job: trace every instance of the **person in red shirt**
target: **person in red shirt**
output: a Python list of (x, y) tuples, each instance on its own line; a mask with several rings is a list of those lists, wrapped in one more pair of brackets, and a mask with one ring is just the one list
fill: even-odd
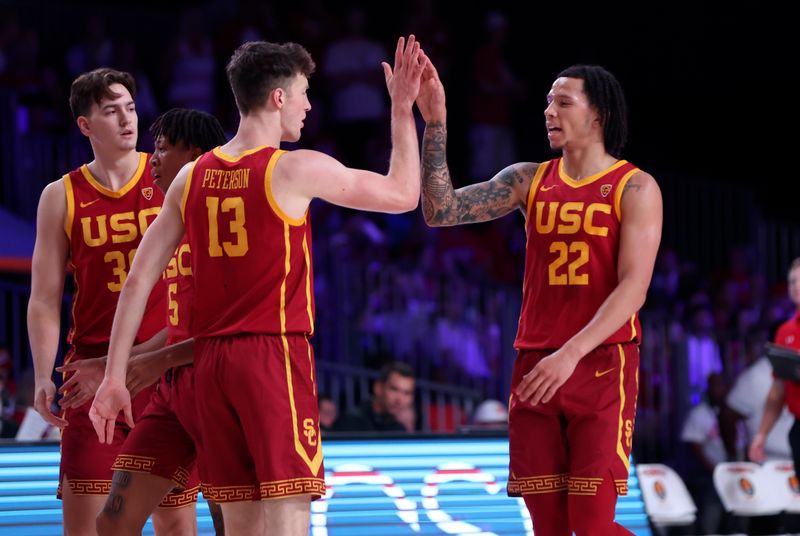
[(625, 99), (618, 81), (602, 67), (579, 65), (560, 72), (547, 96), (545, 123), (551, 148), (561, 152), (561, 157), (543, 163), (513, 163), (490, 180), (454, 190), (446, 158), (447, 136), (445, 94), (434, 65), (428, 64), (417, 102), (426, 124), (423, 142), (423, 215), (430, 226), (448, 226), (492, 220), (518, 210), (525, 214), (527, 238), (522, 310), (515, 345), (519, 353), (514, 367), (509, 410), (510, 468), (508, 495), (523, 496), (538, 536), (631, 534), (614, 521), (617, 494), (626, 494), (638, 382), (638, 345), (642, 333), (636, 313), (644, 302), (661, 236), (662, 220), (662, 197), (655, 179), (620, 157), (627, 133)]
[[(767, 436), (779, 418), (785, 405), (795, 417), (795, 422), (789, 433), (789, 441), (795, 466), (800, 468), (800, 400), (800, 383), (789, 380), (774, 378), (770, 391), (767, 398), (758, 432), (752, 439), (748, 452), (750, 459), (759, 463), (766, 459), (764, 449)], [(790, 298), (797, 308), (795, 314), (789, 319), (779, 326), (776, 332), (774, 342), (779, 345), (800, 350), (800, 258), (796, 258), (790, 265), (788, 273), (788, 289)]]
[(100, 442), (111, 439), (120, 410), (131, 423), (130, 397), (125, 385), (125, 372), (135, 331), (143, 312), (146, 295), (159, 278), (185, 232), (191, 251), (195, 293), (191, 329), (195, 341), (195, 376), (196, 402), (208, 481), (204, 483), (203, 494), (222, 504), (226, 535), (255, 534), (307, 535), (309, 528), (311, 499), (325, 494), (313, 354), (308, 338), (312, 335), (314, 317), (311, 228), (308, 210), (313, 197), (351, 208), (400, 213), (417, 207), (419, 196), (419, 152), (412, 108), (427, 59), (413, 36), (398, 41), (393, 68), (384, 62), (383, 70), (392, 105), (392, 152), (387, 175), (349, 168), (326, 154), (310, 150), (281, 151), (280, 141), (298, 141), (309, 106), (307, 82), (315, 67), (306, 49), (294, 43), (247, 42), (235, 51), (226, 69), (241, 118), (237, 133), (228, 143), (205, 154), (181, 170), (168, 191), (162, 213), (144, 239), (123, 291), (114, 326), (106, 373), (90, 412)]
[[(65, 407), (61, 417), (52, 412), (56, 393), (52, 375), (59, 341), (61, 304), (65, 276), (70, 267), (75, 285), (72, 312), (72, 323), (67, 340), (71, 344), (64, 363), (100, 357), (107, 353), (113, 317), (121, 290), (143, 235), (161, 209), (164, 196), (156, 186), (148, 164), (149, 154), (137, 152), (138, 124), (135, 103), (135, 84), (131, 74), (107, 68), (102, 68), (82, 74), (73, 81), (69, 100), (71, 111), (81, 132), (91, 143), (94, 159), (51, 183), (42, 191), (37, 214), (37, 231), (32, 263), (32, 287), (28, 310), (28, 328), (35, 373), (34, 409), (50, 424), (62, 428), (61, 453), (58, 496), (63, 499), (64, 530), (68, 534), (95, 534), (95, 520), (111, 487), (112, 465), (130, 429), (123, 421), (106, 444), (95, 443), (92, 424), (89, 419), (90, 399)], [(145, 298), (144, 319), (134, 335), (138, 352), (162, 347), (165, 339), (163, 311), (166, 307), (164, 285), (160, 282)], [(153, 392), (151, 388), (143, 390), (133, 401), (133, 414), (139, 417)], [(171, 510), (159, 510), (155, 517), (165, 520), (178, 513)], [(66, 385), (74, 373), (65, 374)]]

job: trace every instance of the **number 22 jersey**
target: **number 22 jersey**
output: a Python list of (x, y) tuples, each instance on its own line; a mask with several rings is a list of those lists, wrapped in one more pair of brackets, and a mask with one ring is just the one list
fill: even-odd
[[(621, 198), (625, 185), (638, 168), (623, 160), (596, 174), (578, 181), (567, 176), (563, 169), (563, 160), (560, 158), (539, 164), (528, 195), (526, 217), (527, 243), (522, 305), (518, 331), (514, 346), (519, 349), (557, 349), (586, 325), (618, 284), (618, 258), (621, 224)], [(610, 344), (639, 341), (641, 331), (638, 314), (634, 314), (602, 344)]]

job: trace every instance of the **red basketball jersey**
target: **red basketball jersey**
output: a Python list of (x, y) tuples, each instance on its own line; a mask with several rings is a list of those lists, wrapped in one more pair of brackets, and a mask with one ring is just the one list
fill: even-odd
[[(72, 311), (73, 321), (67, 341), (76, 346), (108, 345), (114, 315), (120, 291), (126, 279), (136, 250), (145, 231), (160, 211), (164, 195), (155, 185), (148, 165), (149, 155), (141, 152), (139, 165), (133, 177), (118, 191), (111, 191), (98, 182), (85, 165), (63, 176), (67, 205), (67, 218), (65, 229), (70, 242), (70, 259), (75, 286)], [(136, 339), (137, 343), (149, 339), (164, 327), (165, 292), (163, 284), (157, 284), (149, 298), (145, 314)]]
[[(555, 349), (560, 347), (591, 320), (601, 305), (618, 284), (617, 265), (620, 239), (621, 197), (625, 184), (638, 169), (622, 159), (608, 169), (579, 181), (570, 178), (563, 170), (563, 162), (560, 158), (541, 164), (537, 170), (528, 194), (526, 218), (527, 244), (521, 313), (515, 347), (519, 349)], [(634, 315), (602, 344), (611, 344), (639, 340), (640, 328), (638, 314)]]
[(163, 274), (164, 281), (167, 293), (167, 307), (166, 324), (168, 331), (167, 345), (178, 343), (190, 337), (190, 320), (193, 291), (193, 282), (191, 262), (191, 251), (185, 234)]
[(272, 195), (271, 176), (275, 165), (284, 151), (269, 147), (259, 147), (235, 157), (224, 154), (219, 148), (204, 154), (194, 163), (187, 180), (183, 203), (183, 214), (191, 253), (195, 292), (191, 324), (192, 335), (196, 337), (221, 336), (242, 333), (283, 334), (311, 334), (313, 330), (314, 306), (310, 217), (307, 211), (302, 219), (292, 219), (282, 212)]

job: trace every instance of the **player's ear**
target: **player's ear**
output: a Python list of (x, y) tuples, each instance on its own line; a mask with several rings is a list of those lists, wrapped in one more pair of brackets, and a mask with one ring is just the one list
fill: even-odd
[(286, 98), (285, 91), (283, 88), (278, 87), (273, 90), (270, 95), (270, 103), (278, 109), (282, 108)]
[(191, 160), (196, 160), (204, 151), (198, 147), (194, 146), (190, 146), (190, 156)]
[(88, 119), (84, 116), (80, 116), (76, 119), (76, 123), (80, 131), (83, 135), (88, 137), (91, 132)]

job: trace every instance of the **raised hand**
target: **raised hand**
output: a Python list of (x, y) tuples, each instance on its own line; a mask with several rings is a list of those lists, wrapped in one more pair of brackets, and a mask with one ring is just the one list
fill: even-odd
[(393, 69), (387, 62), (382, 62), (387, 87), (391, 99), (394, 104), (411, 106), (419, 94), (421, 75), (429, 60), (422, 50), (414, 35), (409, 35), (407, 43), (404, 37), (399, 37), (396, 49)]
[(110, 377), (106, 377), (101, 384), (89, 411), (89, 417), (101, 443), (112, 444), (116, 419), (119, 413), (123, 411), (126, 422), (130, 427), (134, 427), (130, 395), (124, 384)]
[(419, 93), (416, 99), (416, 103), (426, 123), (442, 123), (446, 122), (446, 104), (444, 87), (432, 62), (428, 61), (422, 73)]
[(65, 409), (78, 407), (92, 399), (103, 379), (106, 363), (106, 357), (76, 360), (55, 369), (59, 372), (72, 372), (71, 377), (59, 388), (59, 393), (63, 396), (59, 402), (60, 406)]

